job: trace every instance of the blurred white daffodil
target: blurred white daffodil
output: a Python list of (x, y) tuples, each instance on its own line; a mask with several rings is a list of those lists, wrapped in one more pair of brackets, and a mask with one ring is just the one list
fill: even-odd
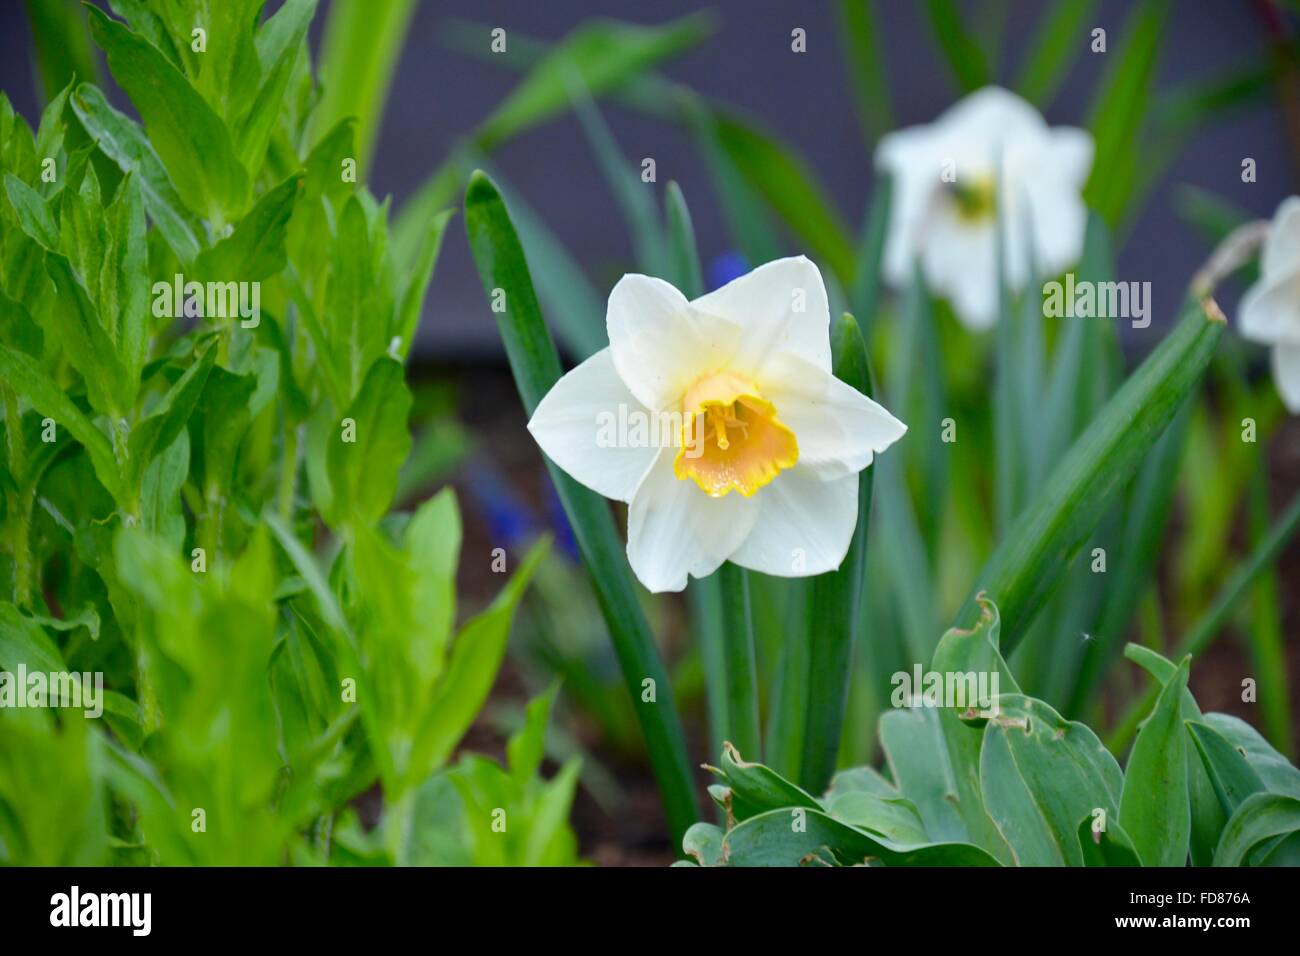
[(970, 329), (990, 328), (997, 315), (997, 221), (1002, 216), (1007, 283), (1017, 292), (1030, 280), (1031, 261), (1040, 278), (1056, 274), (1077, 261), (1082, 249), (1087, 213), (1081, 194), (1092, 164), (1093, 142), (1087, 131), (1066, 127), (1049, 128), (1033, 107), (1015, 94), (997, 87), (986, 87), (967, 96), (929, 125), (911, 127), (883, 136), (876, 151), (876, 169), (891, 176), (893, 185), (891, 218), (884, 255), (884, 275), (896, 288), (910, 283), (917, 260), (931, 290), (948, 298), (958, 316)]
[(527, 426), (547, 456), (579, 482), (605, 496), (629, 503), (627, 556), (636, 575), (650, 591), (681, 591), (690, 576), (706, 577), (727, 560), (754, 570), (785, 577), (813, 575), (837, 568), (846, 555), (858, 515), (858, 473), (907, 430), (887, 410), (832, 375), (828, 301), (821, 274), (807, 258), (773, 261), (692, 302), (662, 279), (626, 274), (611, 291), (606, 319), (610, 345), (567, 373), (540, 402)]
[(1300, 197), (1292, 196), (1283, 201), (1272, 219), (1260, 258), (1260, 277), (1244, 294), (1240, 307), (1240, 332), (1246, 338), (1271, 346), (1272, 369), (1276, 386), (1287, 409), (1293, 414), (1300, 413)]

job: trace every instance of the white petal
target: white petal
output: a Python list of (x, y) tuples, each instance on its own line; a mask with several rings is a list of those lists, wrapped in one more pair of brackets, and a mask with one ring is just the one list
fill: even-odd
[(679, 480), (672, 469), (674, 451), (665, 449), (649, 470), (633, 498), (629, 509), (627, 554), (633, 571), (646, 588), (653, 592), (684, 590), (689, 575), (699, 578), (710, 574), (736, 550), (752, 528), (759, 511), (757, 500), (734, 492), (718, 498), (711, 498), (691, 480)]
[(1260, 267), (1263, 277), (1270, 278), (1289, 272), (1300, 270), (1300, 197), (1292, 196), (1283, 201), (1274, 215), (1261, 257)]
[(903, 436), (908, 428), (882, 406), (833, 376), (791, 356), (773, 365), (771, 376), (763, 382), (764, 397), (773, 403), (778, 417), (795, 435), (799, 453), (797, 469), (806, 469), (825, 482), (859, 472), (872, 462), (874, 453), (882, 451)]
[(815, 575), (838, 568), (846, 555), (858, 517), (858, 477), (856, 473), (831, 481), (822, 481), (808, 469), (797, 467), (781, 474), (755, 496), (761, 508), (757, 521), (742, 545), (729, 559), (749, 569), (776, 576), (795, 577)]
[(1300, 344), (1300, 270), (1287, 275), (1259, 279), (1243, 294), (1239, 310), (1239, 329), (1244, 338), (1269, 344), (1282, 342)]
[(759, 379), (763, 363), (773, 354), (790, 352), (827, 371), (831, 368), (828, 297), (820, 271), (804, 255), (769, 262), (694, 301), (692, 305), (701, 312), (722, 317), (740, 326), (742, 331), (741, 345), (735, 360), (738, 366)]
[[(996, 227), (993, 222), (974, 224), (963, 223), (950, 213), (935, 218), (931, 225), (923, 256), (923, 269), (926, 280), (933, 291), (948, 298), (959, 320), (973, 331), (987, 330), (995, 324), (998, 312)], [(1018, 270), (1008, 269), (1008, 282), (1016, 289)], [(1007, 262), (1013, 261), (1010, 247)]]
[(1047, 124), (1034, 107), (1016, 94), (998, 86), (987, 86), (970, 94), (948, 109), (935, 121), (935, 125), (948, 130), (951, 135), (974, 140), (1009, 142), (1043, 133)]
[[(598, 352), (563, 376), (539, 403), (528, 425), (528, 429), (548, 457), (577, 481), (606, 497), (629, 502), (644, 475), (661, 450), (647, 442), (637, 447), (622, 447), (618, 439), (618, 422), (635, 422), (638, 415), (649, 423), (651, 414), (626, 387), (615, 370), (610, 349), (606, 348)], [(623, 429), (624, 436), (636, 434), (630, 429)]]
[(1300, 414), (1300, 344), (1278, 344), (1272, 350), (1272, 364), (1275, 383), (1284, 404), (1291, 414)]
[(875, 164), (878, 171), (889, 176), (892, 182), (890, 216), (882, 265), (886, 280), (895, 288), (907, 285), (911, 278), (913, 262), (918, 258), (923, 239), (924, 224), (933, 209), (935, 193), (940, 189), (944, 150), (931, 127), (919, 126), (890, 133), (881, 138), (875, 154)]
[(702, 373), (728, 364), (740, 343), (741, 331), (735, 323), (694, 310), (677, 289), (663, 280), (637, 274), (624, 275), (612, 290), (608, 301), (607, 326), (614, 365), (625, 384), (644, 406), (658, 410), (678, 410), (683, 393)]

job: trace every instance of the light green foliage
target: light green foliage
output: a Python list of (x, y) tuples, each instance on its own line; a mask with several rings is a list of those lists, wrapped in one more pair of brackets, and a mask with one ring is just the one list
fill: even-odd
[[(0, 669), (99, 675), (102, 719), (69, 708), (0, 709), (0, 864), (313, 864), (433, 862), (441, 848), (427, 839), (439, 826), (460, 831), (467, 863), (575, 863), (576, 844), (567, 824), (579, 766), (571, 760), (549, 781), (540, 772), (553, 692), (533, 705), (504, 770), (469, 753), (452, 760), (494, 686), (520, 599), (548, 545), (511, 557), (511, 573), (490, 605), (457, 613), (460, 517), (450, 489), (405, 512), (398, 479), (411, 456), (414, 399), (404, 369), (449, 212), (422, 222), (420, 252), (410, 269), (395, 267), (388, 248), (389, 209), (348, 173), (354, 124), (346, 118), (311, 136), (306, 120), (317, 97), (305, 39), (315, 0), (290, 0), (263, 20), (258, 0), (113, 1), (114, 17), (91, 5), (79, 14), (143, 124), (112, 108), (99, 87), (84, 81), (53, 96), (35, 134), (0, 93), (0, 493)], [(377, 784), (383, 796), (380, 818), (361, 827), (351, 801)], [(480, 811), (503, 805), (510, 827), (498, 834)], [(193, 48), (196, 23), (206, 30), (206, 50)], [(53, 182), (41, 175), (44, 156), (55, 158)], [(92, 139), (76, 147), (70, 132), (81, 127)]]
[[(1242, 722), (1221, 713), (1185, 722), (1182, 715), (1197, 707), (1186, 690), (1188, 661), (1177, 667), (1157, 656), (1149, 666), (1165, 686), (1123, 770), (1095, 734), (1084, 724), (1065, 720), (1043, 701), (1016, 692), (1000, 652), (998, 610), (985, 600), (977, 629), (948, 631), (937, 648), (930, 672), (964, 669), (1000, 674), (1000, 693), (987, 710), (926, 705), (890, 711), (880, 720), (879, 731), (888, 759), (888, 778), (866, 766), (840, 772), (822, 797), (813, 797), (762, 764), (748, 763), (727, 744), (711, 793), (726, 813), (725, 828), (702, 823), (689, 830), (682, 848), (696, 864), (743, 866), (849, 865), (1180, 866), (1194, 849), (1195, 784), (1187, 763), (1199, 753), (1224, 809), (1209, 837), (1214, 865), (1285, 864), (1300, 828), (1300, 773)], [(975, 783), (974, 795), (962, 787), (968, 778)], [(962, 746), (954, 734), (965, 734), (970, 746)], [(948, 717), (957, 724), (946, 737)]]

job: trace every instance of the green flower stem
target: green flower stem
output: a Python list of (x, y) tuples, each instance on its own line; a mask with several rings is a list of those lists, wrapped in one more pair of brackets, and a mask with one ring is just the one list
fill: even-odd
[[(858, 478), (858, 519), (848, 553), (838, 569), (812, 578), (809, 590), (809, 610), (805, 628), (808, 651), (808, 687), (803, 751), (799, 776), (802, 788), (813, 794), (824, 792), (835, 770), (847, 705), (853, 648), (862, 617), (859, 611), (865, 567), (866, 541), (872, 499), (874, 468), (868, 468)], [(833, 336), (834, 371), (837, 377), (869, 397), (872, 393), (871, 377), (865, 343), (854, 317), (846, 313), (837, 324)]]
[(723, 658), (727, 727), (730, 741), (747, 761), (761, 761), (761, 739), (753, 629), (750, 608), (748, 571), (726, 561), (716, 572), (720, 589), (723, 630)]

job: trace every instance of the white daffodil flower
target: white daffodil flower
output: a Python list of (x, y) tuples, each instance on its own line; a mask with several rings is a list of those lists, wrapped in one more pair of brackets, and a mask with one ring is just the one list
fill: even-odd
[(1087, 213), (1081, 194), (1093, 160), (1093, 141), (1087, 131), (1065, 127), (1049, 128), (1033, 107), (1015, 94), (997, 87), (986, 87), (967, 96), (929, 125), (911, 127), (883, 136), (876, 151), (876, 169), (893, 177), (892, 210), (883, 263), (886, 279), (897, 288), (909, 284), (917, 261), (931, 290), (948, 298), (962, 323), (975, 330), (987, 329), (995, 322), (998, 302), (997, 221), (1002, 214), (1007, 285), (1019, 292), (1030, 279), (1031, 264), (1041, 277), (1055, 275), (1077, 261), (1082, 249)]
[(1274, 216), (1260, 257), (1260, 277), (1244, 294), (1240, 307), (1240, 330), (1243, 337), (1271, 346), (1272, 369), (1276, 386), (1289, 413), (1300, 413), (1300, 197), (1292, 196), (1283, 201)]
[(650, 591), (681, 591), (690, 576), (706, 577), (727, 560), (757, 571), (789, 578), (837, 569), (846, 554), (857, 519), (858, 473), (907, 430), (887, 410), (832, 375), (828, 301), (821, 274), (807, 258), (773, 261), (692, 302), (662, 279), (626, 274), (611, 291), (606, 319), (610, 345), (567, 373), (540, 402), (527, 426), (545, 453), (576, 480), (604, 496), (629, 503), (627, 554), (635, 574)]

